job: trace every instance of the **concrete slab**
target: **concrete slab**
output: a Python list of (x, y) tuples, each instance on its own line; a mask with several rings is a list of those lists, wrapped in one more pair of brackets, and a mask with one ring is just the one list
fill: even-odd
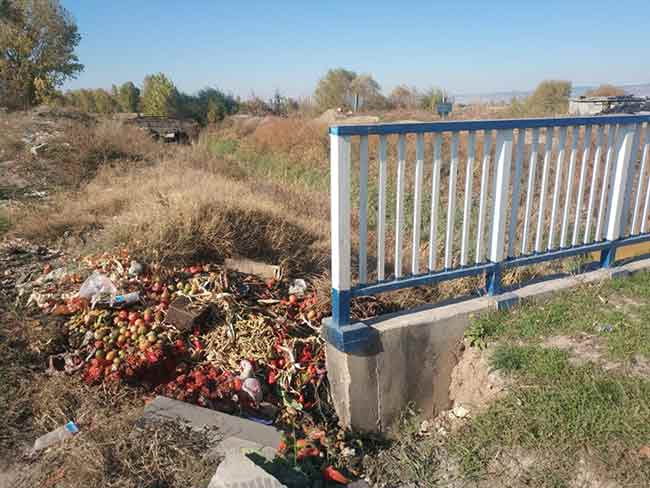
[(253, 442), (262, 446), (276, 449), (280, 442), (282, 434), (278, 429), (249, 420), (161, 396), (157, 396), (154, 400), (145, 406), (143, 417), (145, 421), (159, 419), (180, 421), (196, 429), (216, 428), (221, 438), (235, 437), (247, 441)]
[(282, 488), (286, 486), (280, 482), (273, 476), (252, 461), (246, 454), (256, 452), (270, 461), (272, 457), (269, 459), (264, 456), (263, 451), (260, 447), (256, 448), (245, 447), (238, 439), (231, 438), (230, 445), (209, 484), (207, 488)]

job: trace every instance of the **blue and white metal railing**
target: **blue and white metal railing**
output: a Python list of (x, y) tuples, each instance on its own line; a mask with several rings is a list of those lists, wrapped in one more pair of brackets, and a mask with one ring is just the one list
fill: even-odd
[[(650, 176), (648, 169), (650, 154), (650, 115), (618, 115), (614, 116), (333, 126), (331, 132), (332, 319), (325, 323), (326, 338), (342, 351), (361, 351), (367, 347), (372, 329), (364, 324), (350, 324), (350, 304), (351, 298), (486, 273), (488, 293), (499, 293), (501, 270), (601, 250), (601, 265), (612, 266), (617, 246), (650, 239)], [(352, 264), (352, 147), (358, 155), (358, 208), (354, 208), (358, 230), (358, 257), (354, 271)], [(370, 230), (370, 175), (376, 176), (375, 226)], [(391, 245), (386, 238), (392, 234), (392, 273), (386, 275), (387, 253)], [(391, 228), (386, 210), (394, 195), (394, 222)], [(375, 235), (376, 253), (369, 253), (369, 234)], [(404, 260), (410, 231), (411, 260)], [(428, 230), (428, 239), (422, 239), (423, 224)], [(396, 139), (396, 150), (391, 152), (390, 139)], [(409, 203), (412, 207), (412, 216), (405, 215)], [(369, 259), (374, 256), (375, 267), (369, 268)], [(429, 223), (422, 222), (428, 210)], [(410, 273), (403, 274), (406, 263)], [(438, 230), (444, 221), (444, 233)]]

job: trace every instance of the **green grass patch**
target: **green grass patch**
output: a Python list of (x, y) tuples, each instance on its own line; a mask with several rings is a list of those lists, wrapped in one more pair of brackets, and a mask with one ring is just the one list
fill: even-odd
[(235, 139), (224, 139), (210, 138), (208, 142), (208, 147), (211, 152), (218, 157), (223, 157), (228, 155), (232, 155), (236, 153), (239, 147), (239, 141)]
[(236, 139), (223, 139), (212, 136), (207, 143), (209, 151), (215, 155), (236, 163), (248, 172), (254, 176), (265, 178), (291, 185), (301, 185), (311, 190), (322, 191), (329, 191), (329, 172), (313, 165), (293, 161), (283, 155), (270, 152), (259, 152), (243, 145)]
[[(524, 304), (508, 311), (492, 312), (476, 318), (465, 334), (473, 346), (481, 347), (493, 340), (520, 341), (535, 344), (547, 337), (555, 335), (572, 335), (583, 333), (600, 336), (606, 341), (610, 356), (614, 359), (630, 359), (637, 354), (650, 356), (650, 277), (650, 273), (639, 273), (630, 277), (622, 278), (600, 284), (585, 285), (561, 294), (546, 302)], [(611, 326), (611, 331), (607, 331), (607, 326)]]
[[(613, 476), (621, 479), (629, 476), (631, 467), (625, 460), (627, 453), (634, 453), (650, 439), (650, 382), (640, 378), (610, 374), (590, 365), (576, 367), (569, 365), (565, 352), (533, 346), (502, 345), (497, 348), (492, 357), (493, 367), (507, 371), (515, 377), (515, 385), (505, 398), (494, 403), (484, 413), (480, 414), (450, 442), (452, 453), (458, 456), (463, 473), (470, 478), (481, 478), (490, 462), (500, 450), (522, 448), (531, 452), (544, 452), (557, 464), (554, 469), (570, 456), (563, 469), (568, 470), (559, 477), (569, 480), (576, 461), (575, 454), (584, 449), (596, 454)], [(650, 481), (650, 462), (635, 467), (639, 480)]]

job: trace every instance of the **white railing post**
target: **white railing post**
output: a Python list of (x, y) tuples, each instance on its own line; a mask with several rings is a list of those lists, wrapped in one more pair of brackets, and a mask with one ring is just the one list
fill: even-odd
[(398, 138), (398, 162), (397, 166), (396, 199), (395, 234), (395, 244), (394, 273), (396, 279), (402, 277), (402, 252), (404, 228), (405, 183), (406, 149), (406, 138), (404, 134), (400, 134)]
[(513, 130), (503, 130), (497, 139), (496, 156), (496, 178), (494, 204), (492, 219), (492, 228), (489, 252), (489, 260), (496, 265), (495, 269), (488, 277), (488, 290), (490, 294), (495, 294), (499, 292), (500, 280), (499, 263), (504, 259), (505, 253), (505, 235), (511, 167), (512, 163), (513, 135)]
[(368, 136), (361, 136), (360, 141), (360, 160), (359, 183), (359, 284), (365, 284), (367, 281), (367, 250), (368, 228)]
[(458, 164), (458, 156), (459, 136), (459, 132), (453, 132), (451, 144), (451, 159), (449, 171), (448, 203), (447, 214), (444, 265), (445, 269), (451, 269), (453, 256), (453, 240), (455, 223), (456, 191)]
[(349, 136), (342, 136), (331, 134), (330, 139), (331, 191), (331, 231), (332, 253), (332, 269), (331, 273), (332, 285), (332, 313), (334, 326), (348, 325), (350, 321), (350, 289), (351, 285), (350, 268), (351, 252), (350, 185), (350, 169), (351, 149)]
[[(626, 193), (628, 186), (628, 172), (630, 164), (632, 148), (635, 136), (634, 125), (628, 125), (621, 128), (620, 143), (617, 147), (618, 149), (614, 165), (610, 204), (605, 236), (608, 241), (615, 241), (621, 237), (622, 232), (623, 210), (625, 203)], [(601, 258), (601, 264), (606, 267), (613, 265), (615, 258), (615, 248), (613, 245), (602, 251)]]
[(414, 195), (413, 222), (412, 247), (412, 255), (411, 272), (414, 276), (419, 273), (419, 254), (421, 226), (422, 184), (423, 180), (424, 152), (424, 137), (421, 133), (416, 135), (416, 165), (415, 172)]
[(386, 202), (387, 168), (387, 140), (385, 135), (380, 136), (379, 151), (379, 172), (377, 222), (377, 277), (378, 281), (384, 280), (385, 274), (385, 245), (386, 223)]

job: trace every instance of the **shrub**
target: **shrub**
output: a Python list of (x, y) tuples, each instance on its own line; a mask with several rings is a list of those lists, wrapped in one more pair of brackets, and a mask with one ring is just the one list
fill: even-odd
[(595, 88), (586, 92), (584, 96), (594, 97), (623, 96), (626, 94), (624, 90), (610, 84), (603, 84)]

